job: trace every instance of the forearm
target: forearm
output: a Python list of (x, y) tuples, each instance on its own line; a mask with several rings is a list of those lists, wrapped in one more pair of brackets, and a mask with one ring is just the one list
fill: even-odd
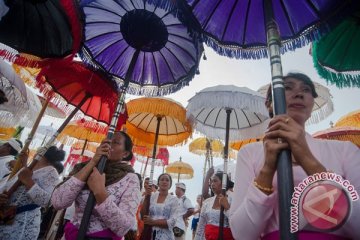
[[(265, 188), (267, 188), (272, 189), (273, 185), (272, 187), (273, 178), (275, 174), (275, 170), (271, 169), (264, 165), (264, 166), (260, 171), (255, 180), (257, 184)], [(260, 190), (267, 195), (271, 194), (271, 192), (269, 191)]]
[(193, 215), (194, 211), (194, 209), (188, 209), (188, 210), (183, 216), (184, 219), (186, 219), (192, 215)]
[(75, 177), (71, 177), (71, 178), (57, 187), (55, 189), (52, 195), (51, 200), (52, 203), (55, 209), (58, 210), (66, 208), (70, 206), (74, 201), (84, 186), (86, 182), (81, 181)]
[(151, 225), (155, 227), (157, 227), (167, 229), (168, 227), (167, 220), (165, 219), (156, 219), (158, 220), (153, 220)]
[(83, 182), (86, 182), (89, 176), (92, 172), (93, 168), (97, 166), (96, 165), (93, 161), (89, 161), (81, 170), (74, 175), (74, 177)]

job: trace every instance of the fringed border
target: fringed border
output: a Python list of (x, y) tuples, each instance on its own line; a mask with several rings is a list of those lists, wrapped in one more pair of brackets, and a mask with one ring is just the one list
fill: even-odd
[(306, 121), (306, 125), (309, 125), (318, 123), (326, 118), (332, 113), (333, 113), (334, 109), (333, 103), (331, 99), (329, 98), (325, 105), (316, 110), (311, 113), (311, 117)]
[[(251, 138), (258, 138), (258, 137), (263, 135), (268, 126), (268, 121), (265, 121), (258, 124), (248, 128), (238, 129), (230, 129), (229, 132), (229, 141), (234, 141), (243, 140)], [(214, 139), (223, 140), (225, 139), (225, 129), (223, 128), (215, 128), (211, 126), (209, 126), (199, 122), (195, 122), (194, 127), (195, 130), (200, 133), (206, 136)]]
[(250, 93), (237, 91), (234, 88), (234, 91), (216, 91), (216, 87), (213, 91), (207, 91), (204, 89), (189, 100), (186, 108), (188, 116), (194, 112), (201, 108), (223, 108), (242, 109), (255, 112), (268, 117), (268, 111), (264, 105), (265, 99), (259, 95), (256, 91), (254, 95)]
[(340, 73), (342, 72), (337, 72), (334, 70), (324, 66), (319, 62), (318, 55), (317, 56), (318, 43), (314, 43), (312, 46), (312, 53), (314, 66), (318, 73), (322, 78), (326, 80), (327, 83), (334, 84), (339, 88), (350, 87), (355, 87), (360, 88), (360, 70), (359, 68), (359, 72), (352, 72), (350, 73), (346, 72)]

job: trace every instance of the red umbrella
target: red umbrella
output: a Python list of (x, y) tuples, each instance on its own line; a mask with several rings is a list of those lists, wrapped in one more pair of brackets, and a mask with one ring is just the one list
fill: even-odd
[[(58, 61), (53, 63), (42, 69), (36, 80), (42, 93), (46, 95), (48, 99), (53, 98), (52, 101), (61, 104), (70, 104), (76, 107), (75, 108), (57, 131), (46, 144), (42, 151), (37, 154), (34, 160), (29, 167), (30, 169), (34, 167), (36, 163), (52, 144), (58, 135), (65, 127), (76, 113), (80, 109), (85, 114), (99, 121), (110, 124), (110, 120), (115, 110), (115, 104), (117, 100), (117, 94), (113, 85), (100, 74), (93, 72), (80, 63), (74, 62), (69, 63), (67, 62)], [(8, 192), (10, 196), (20, 185), (20, 181), (18, 180)], [(17, 166), (13, 171), (12, 176), (19, 170), (20, 163), (19, 160)], [(66, 102), (56, 97), (54, 93), (61, 95), (66, 101)]]
[[(111, 84), (107, 79), (98, 72), (94, 72), (85, 67), (81, 62), (73, 62), (69, 63), (65, 62), (57, 62), (42, 69), (37, 78), (38, 85), (42, 93), (43, 93), (54, 102), (58, 105), (65, 105), (70, 104), (74, 106), (79, 106), (81, 101), (86, 98), (86, 100), (80, 109), (84, 114), (98, 121), (110, 124), (111, 119), (115, 106), (117, 98), (117, 94), (115, 86)], [(52, 93), (56, 92), (67, 101), (58, 98)]]

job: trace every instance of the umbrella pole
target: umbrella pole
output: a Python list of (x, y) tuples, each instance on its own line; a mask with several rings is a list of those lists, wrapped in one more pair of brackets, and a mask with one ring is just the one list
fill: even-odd
[(143, 178), (145, 178), (147, 167), (149, 159), (149, 156), (147, 156), (147, 159), (145, 165), (143, 174)]
[[(222, 182), (222, 195), (225, 196), (226, 196), (227, 181), (228, 163), (228, 148), (229, 140), (230, 120), (230, 115), (232, 111), (232, 109), (226, 109), (226, 133), (225, 137), (224, 156), (224, 168)], [(220, 218), (219, 231), (218, 240), (223, 240), (223, 232), (225, 215), (224, 214), (224, 208), (225, 207), (221, 206), (220, 213)]]
[[(283, 76), (280, 52), (280, 46), (281, 44), (280, 37), (274, 17), (272, 5), (272, 0), (265, 0), (264, 3), (265, 16), (267, 32), (267, 39), (269, 52), (272, 77), (272, 88), (273, 100), (274, 114), (277, 115), (286, 113), (286, 103), (284, 86), (282, 77)], [(291, 199), (294, 188), (292, 167), (291, 158), (291, 152), (288, 150), (284, 150), (279, 153), (277, 163), (278, 194), (279, 206), (280, 230), (280, 239), (294, 240), (298, 238), (296, 233), (291, 233)]]
[[(156, 153), (158, 138), (160, 126), (160, 123), (162, 119), (162, 117), (161, 115), (157, 115), (157, 123), (153, 151), (151, 162), (151, 168), (150, 172), (149, 185), (151, 186), (153, 183), (154, 168), (155, 162)], [(140, 237), (141, 240), (151, 240), (152, 238), (152, 227), (149, 225), (145, 224), (144, 227), (143, 231)], [(144, 214), (149, 216), (150, 198), (151, 197), (150, 195), (146, 195), (143, 203), (146, 207)]]
[[(39, 125), (42, 118), (48, 105), (49, 101), (50, 100), (46, 100), (43, 105), (31, 130), (31, 131), (28, 136), (22, 149), (20, 154), (19, 155), (22, 153), (26, 153), (28, 150), (31, 142)], [(20, 158), (18, 157), (15, 165), (10, 175), (9, 179), (10, 179), (22, 168), (22, 164)]]
[[(126, 91), (128, 87), (130, 80), (131, 76), (133, 73), (135, 66), (137, 60), (140, 52), (141, 51), (137, 49), (135, 52), (129, 65), (128, 71), (126, 73), (124, 84), (121, 88), (119, 93), (118, 100), (115, 112), (112, 118), (111, 123), (109, 127), (107, 135), (107, 139), (111, 139), (115, 131), (120, 114), (124, 108)], [(81, 240), (85, 239), (86, 234), (88, 226), (93, 209), (95, 205), (95, 198), (94, 193), (90, 192), (84, 211), (77, 238), (77, 240)], [(97, 167), (101, 175), (103, 173), (107, 159), (106, 156), (102, 156), (98, 163)]]
[(142, 161), (140, 172), (141, 176), (142, 174), (142, 179), (144, 179), (144, 177), (142, 173), (143, 173), (143, 168), (144, 162)]
[(178, 179), (177, 183), (178, 182), (179, 183), (180, 178), (180, 174), (181, 168), (179, 168)]
[(82, 163), (83, 160), (83, 156), (87, 145), (88, 141), (86, 138), (81, 152), (81, 153), (79, 158)]
[[(73, 110), (67, 118), (50, 139), (45, 146), (41, 150), (37, 152), (33, 160), (28, 167), (29, 169), (33, 169), (37, 163), (43, 156), (56, 139), (56, 138), (63, 130), (77, 112), (86, 101), (89, 97), (90, 96), (85, 96), (81, 101), (77, 107)], [(11, 187), (7, 192), (7, 195), (10, 197), (17, 189), (21, 184), (21, 181), (17, 180)]]

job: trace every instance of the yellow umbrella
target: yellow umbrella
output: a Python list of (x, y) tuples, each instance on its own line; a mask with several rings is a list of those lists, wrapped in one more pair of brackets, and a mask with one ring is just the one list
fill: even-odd
[(182, 162), (182, 160), (180, 156), (180, 160), (172, 163), (167, 166), (165, 171), (171, 175), (171, 176), (179, 178), (178, 179), (178, 183), (181, 175), (182, 180), (183, 179), (189, 179), (193, 178), (194, 172), (194, 171), (190, 164)]
[(358, 110), (356, 111), (350, 112), (350, 113), (346, 115), (339, 119), (335, 125), (335, 127), (341, 127), (345, 126), (352, 127), (356, 127), (360, 128), (360, 110)]
[(345, 141), (350, 141), (359, 147), (360, 147), (360, 128), (354, 127), (333, 127), (328, 129), (314, 133), (312, 137), (316, 138)]
[(16, 130), (16, 128), (6, 128), (0, 127), (0, 140), (8, 140), (15, 134)]
[(252, 138), (239, 141), (237, 141), (230, 143), (230, 147), (235, 150), (239, 151), (241, 148), (247, 144), (256, 142), (261, 141), (262, 141), (262, 137), (260, 138)]
[(189, 151), (195, 154), (200, 155), (206, 155), (207, 153), (207, 141), (209, 141), (212, 153), (213, 156), (217, 157), (221, 157), (222, 155), (223, 150), (224, 146), (222, 142), (218, 140), (214, 140), (205, 138), (206, 137), (202, 137), (194, 140), (189, 144)]
[(23, 67), (16, 64), (13, 64), (12, 66), (14, 70), (22, 79), (27, 85), (32, 87), (36, 87), (36, 80), (35, 80), (38, 74), (40, 73), (41, 69), (42, 68), (39, 68)]
[(165, 98), (154, 98), (146, 97), (132, 100), (127, 103), (128, 113), (129, 117), (126, 126), (127, 132), (134, 138), (139, 139), (143, 142), (154, 144), (156, 134), (157, 120), (160, 119), (158, 138), (157, 144), (164, 146), (171, 146), (182, 143), (191, 135), (192, 129), (186, 118), (186, 112), (185, 108), (175, 101)]
[(127, 103), (128, 116), (129, 116), (128, 120), (126, 124), (127, 133), (135, 139), (139, 139), (143, 142), (153, 144), (153, 149), (150, 176), (150, 181), (152, 181), (156, 154), (156, 149), (158, 144), (164, 146), (171, 146), (183, 143), (191, 135), (192, 129), (190, 124), (186, 118), (186, 112), (185, 108), (175, 101), (165, 98), (157, 98), (145, 97), (132, 100)]
[(99, 123), (95, 121), (87, 121), (84, 119), (79, 119), (81, 120), (71, 121), (59, 135), (57, 139), (64, 144), (70, 145), (74, 143), (73, 139), (66, 138), (69, 137), (74, 138), (80, 140), (85, 140), (89, 142), (93, 142), (100, 143), (106, 136), (107, 130), (107, 126), (103, 124)]

